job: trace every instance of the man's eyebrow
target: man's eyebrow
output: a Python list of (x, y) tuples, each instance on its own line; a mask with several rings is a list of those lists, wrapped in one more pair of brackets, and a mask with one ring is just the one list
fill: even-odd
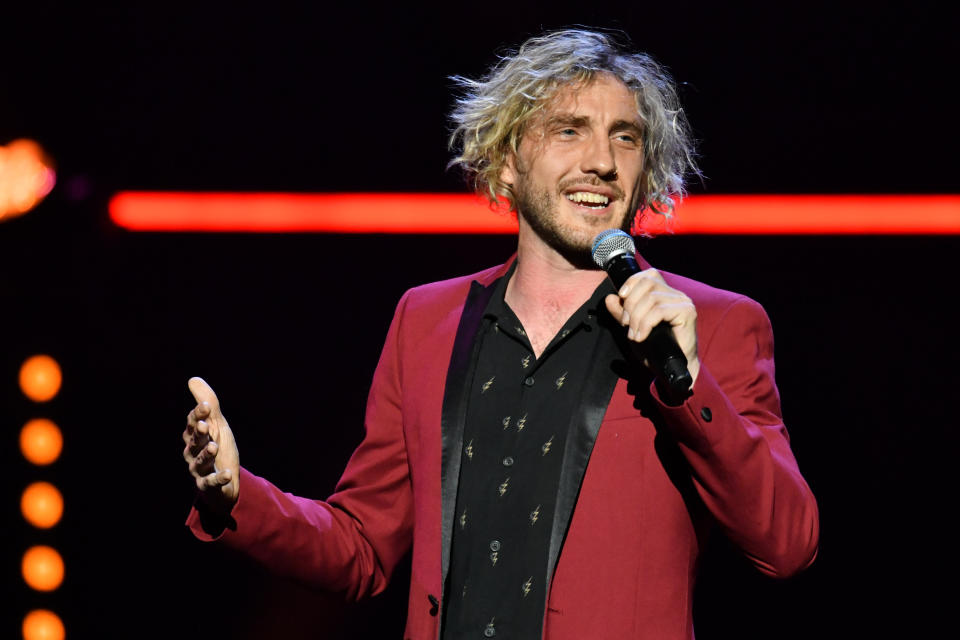
[(611, 131), (629, 131), (639, 136), (643, 134), (643, 127), (639, 122), (627, 120), (616, 120), (611, 126)]
[(586, 126), (589, 122), (589, 118), (585, 116), (579, 116), (569, 112), (565, 112), (561, 113), (555, 113), (548, 117), (545, 124), (549, 127), (558, 125), (581, 126)]
[[(577, 115), (569, 112), (556, 113), (547, 118), (545, 122), (546, 127), (551, 128), (557, 126), (574, 126), (576, 127), (588, 125), (590, 121), (589, 117)], [(610, 131), (629, 131), (639, 136), (643, 134), (643, 127), (638, 121), (634, 121), (621, 119), (614, 122), (610, 127)]]

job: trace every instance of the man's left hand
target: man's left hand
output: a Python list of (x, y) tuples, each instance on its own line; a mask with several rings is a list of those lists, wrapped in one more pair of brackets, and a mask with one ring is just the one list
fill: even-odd
[(627, 338), (638, 343), (645, 341), (652, 329), (662, 321), (668, 322), (672, 327), (674, 335), (687, 360), (688, 368), (694, 383), (699, 372), (699, 362), (697, 350), (696, 319), (697, 315), (695, 306), (686, 294), (667, 285), (660, 273), (651, 268), (632, 275), (619, 290), (618, 295), (608, 295), (605, 300), (606, 307), (611, 314), (622, 326), (627, 327)]

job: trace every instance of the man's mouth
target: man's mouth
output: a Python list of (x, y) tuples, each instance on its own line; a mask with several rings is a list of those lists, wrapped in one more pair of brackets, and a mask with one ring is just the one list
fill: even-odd
[(593, 209), (600, 209), (604, 208), (608, 205), (610, 200), (608, 196), (596, 193), (584, 191), (576, 191), (566, 194), (567, 199), (576, 204)]

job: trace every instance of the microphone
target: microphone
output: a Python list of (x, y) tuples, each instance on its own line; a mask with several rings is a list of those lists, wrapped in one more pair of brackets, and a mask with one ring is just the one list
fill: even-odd
[[(671, 325), (662, 320), (638, 346), (648, 365), (666, 387), (658, 385), (660, 392), (666, 391), (671, 400), (679, 401), (689, 395), (692, 379), (687, 367), (687, 361), (674, 336)], [(635, 245), (631, 236), (620, 229), (612, 229), (601, 233), (595, 237), (591, 254), (595, 263), (608, 274), (615, 287), (619, 290), (630, 276), (641, 271), (635, 257)]]

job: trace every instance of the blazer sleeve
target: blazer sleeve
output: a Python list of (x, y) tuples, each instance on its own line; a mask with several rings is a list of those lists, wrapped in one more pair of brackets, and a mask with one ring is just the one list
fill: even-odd
[(680, 406), (669, 406), (661, 402), (654, 386), (651, 390), (667, 423), (689, 464), (698, 494), (727, 535), (763, 573), (786, 578), (810, 565), (817, 554), (820, 521), (815, 497), (799, 471), (781, 415), (779, 396), (774, 380), (773, 337), (768, 316), (760, 305), (749, 298), (739, 297), (724, 310), (710, 337), (701, 341), (701, 367), (690, 397)]
[(412, 536), (412, 493), (400, 408), (401, 394), (397, 359), (401, 320), (408, 296), (404, 296), (397, 308), (373, 380), (366, 407), (364, 439), (352, 456), (333, 494), (325, 501), (307, 499), (283, 492), (245, 469), (241, 470), (239, 499), (232, 511), (229, 526), (212, 533), (204, 515), (194, 507), (186, 523), (197, 537), (203, 540), (219, 540), (222, 544), (240, 551), (276, 573), (316, 587), (345, 593), (350, 600), (380, 593), (385, 588), (396, 565), (410, 547)]

